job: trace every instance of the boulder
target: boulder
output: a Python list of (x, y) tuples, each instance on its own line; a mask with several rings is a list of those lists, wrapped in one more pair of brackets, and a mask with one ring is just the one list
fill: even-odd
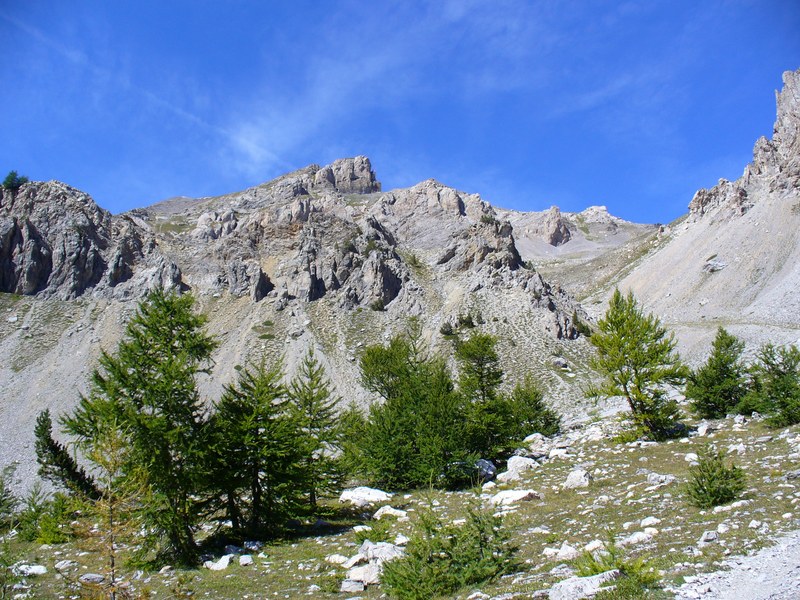
[(399, 519), (407, 519), (407, 512), (403, 510), (396, 509), (388, 505), (386, 505), (377, 510), (374, 514), (372, 518), (375, 520), (379, 520), (382, 518), (387, 516), (392, 517)]
[(501, 482), (506, 482), (515, 481), (521, 479), (524, 473), (537, 469), (540, 465), (534, 459), (518, 456), (512, 456), (508, 461), (507, 466), (507, 470), (497, 476), (497, 480)]
[(496, 506), (509, 506), (521, 501), (529, 501), (542, 498), (542, 494), (533, 490), (506, 490), (498, 493), (491, 497), (490, 502)]
[(343, 491), (340, 496), (339, 502), (343, 503), (347, 502), (359, 508), (362, 508), (381, 503), (391, 501), (392, 494), (373, 488), (362, 486)]
[(549, 600), (575, 600), (592, 597), (598, 593), (606, 584), (619, 578), (621, 573), (617, 570), (613, 570), (588, 577), (572, 577), (562, 581), (553, 586), (549, 592)]
[(578, 468), (569, 473), (566, 480), (561, 486), (565, 489), (571, 489), (584, 488), (589, 486), (593, 479), (590, 473), (584, 469)]

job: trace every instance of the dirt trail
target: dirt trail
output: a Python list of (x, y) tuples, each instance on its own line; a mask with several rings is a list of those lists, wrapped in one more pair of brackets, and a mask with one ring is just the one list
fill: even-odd
[(681, 600), (797, 600), (800, 596), (800, 531), (795, 531), (777, 539), (775, 545), (761, 550), (749, 556), (732, 557), (725, 563), (730, 567), (730, 571), (721, 571), (699, 575), (675, 590), (675, 598)]

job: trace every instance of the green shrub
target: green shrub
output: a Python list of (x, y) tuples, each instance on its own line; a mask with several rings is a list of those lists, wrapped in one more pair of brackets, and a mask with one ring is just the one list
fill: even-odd
[(706, 449), (700, 453), (698, 464), (690, 468), (687, 486), (687, 495), (691, 504), (701, 509), (705, 509), (729, 503), (737, 499), (746, 488), (745, 475), (742, 469), (732, 464), (726, 465), (722, 451), (714, 451)]
[(694, 409), (702, 418), (722, 418), (727, 414), (736, 410), (747, 391), (744, 366), (740, 358), (745, 347), (743, 342), (728, 333), (724, 328), (720, 327), (713, 342), (712, 351), (706, 363), (690, 375), (686, 387), (686, 397), (691, 400)]
[(494, 216), (487, 214), (482, 214), (480, 219), (481, 223), (488, 224), (494, 224), (498, 223), (498, 221)]
[(393, 539), (391, 528), (391, 520), (385, 516), (382, 520), (371, 520), (368, 525), (369, 529), (362, 529), (354, 532), (355, 536), (355, 541), (359, 545), (368, 540), (374, 543), (387, 542)]
[(459, 589), (489, 581), (514, 570), (517, 565), (515, 557), (518, 548), (509, 541), (510, 533), (502, 526), (502, 519), (472, 506), (468, 511), (465, 524), (459, 525), (445, 523), (431, 510), (423, 511), (408, 544), (405, 556), (385, 564), (381, 581), (384, 589), (390, 597), (402, 600), (428, 600), (435, 597), (451, 595)]
[(592, 576), (612, 570), (618, 570), (622, 576), (615, 583), (616, 589), (601, 592), (595, 598), (603, 598), (607, 600), (629, 598), (639, 598), (649, 590), (659, 587), (660, 580), (657, 569), (647, 557), (628, 558), (623, 550), (616, 545), (613, 533), (609, 531), (603, 549), (594, 553), (584, 552), (574, 563), (577, 575), (581, 577)]
[(15, 509), (18, 503), (18, 499), (13, 494), (10, 488), (11, 478), (15, 469), (15, 465), (9, 465), (0, 472), (0, 532), (11, 526)]
[(758, 353), (756, 363), (751, 369), (751, 385), (740, 406), (740, 411), (746, 413), (759, 412), (768, 414), (770, 424), (777, 426), (786, 426), (800, 423), (800, 350), (794, 346), (778, 348), (771, 344), (765, 344)]
[(37, 481), (23, 501), (23, 507), (18, 516), (18, 529), (20, 539), (46, 544), (64, 543), (71, 538), (70, 523), (75, 513), (75, 502), (69, 497), (61, 493), (57, 493), (48, 498)]
[(385, 304), (383, 299), (379, 298), (370, 304), (371, 311), (372, 310), (377, 312), (381, 312), (385, 310)]

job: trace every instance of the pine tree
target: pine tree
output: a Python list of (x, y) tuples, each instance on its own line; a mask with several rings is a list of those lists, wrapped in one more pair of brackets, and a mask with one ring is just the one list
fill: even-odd
[(530, 377), (526, 377), (522, 383), (518, 383), (514, 388), (509, 398), (511, 420), (508, 433), (509, 437), (518, 441), (533, 433), (539, 433), (546, 436), (555, 435), (561, 430), (561, 418), (554, 410), (546, 405), (543, 393)]
[(372, 402), (366, 420), (356, 428), (360, 437), (357, 443), (360, 459), (360, 466), (376, 484), (396, 489), (426, 486), (436, 483), (447, 473), (448, 465), (465, 461), (469, 458), (464, 439), (464, 413), (463, 400), (455, 391), (449, 372), (442, 360), (429, 358), (422, 343), (420, 329), (413, 321), (408, 334), (393, 337), (387, 346), (371, 346), (366, 348), (361, 360), (362, 381), (367, 389), (379, 395), (383, 402)]
[(651, 314), (645, 315), (631, 292), (624, 297), (617, 288), (614, 293), (605, 316), (598, 323), (596, 331), (589, 340), (598, 351), (591, 361), (592, 367), (601, 373), (605, 380), (592, 393), (599, 396), (623, 396), (631, 409), (631, 417), (636, 429), (657, 439), (668, 437), (675, 425), (679, 413), (677, 404), (667, 398), (664, 386), (682, 384), (688, 373), (675, 350), (676, 343), (673, 337), (661, 324), (659, 319)]
[(323, 368), (315, 358), (311, 348), (300, 366), (299, 370), (289, 385), (290, 412), (300, 431), (303, 457), (303, 486), (311, 511), (316, 510), (318, 497), (322, 494), (336, 492), (340, 488), (341, 474), (338, 463), (333, 457), (333, 453), (340, 449), (340, 433), (337, 427), (336, 407), (339, 401), (332, 393), (331, 386)]
[(207, 457), (207, 417), (197, 389), (196, 378), (200, 373), (207, 373), (216, 342), (201, 330), (206, 318), (193, 312), (193, 299), (190, 295), (179, 296), (157, 289), (149, 294), (127, 326), (125, 335), (114, 355), (103, 352), (100, 359), (100, 368), (93, 373), (91, 393), (81, 399), (73, 413), (62, 420), (66, 431), (77, 438), (79, 446), (93, 447), (110, 422), (117, 422), (130, 448), (130, 465), (125, 470), (139, 472), (149, 496), (140, 506), (140, 515), (149, 533), (148, 542), (157, 549), (159, 558), (189, 565), (197, 561), (197, 548), (193, 531), (198, 519), (199, 501), (194, 495), (202, 483)]
[(484, 458), (492, 458), (507, 450), (509, 425), (512, 418), (510, 411), (511, 407), (507, 400), (499, 394), (499, 387), (503, 380), (504, 374), (495, 347), (498, 340), (493, 336), (481, 333), (475, 333), (465, 341), (457, 343), (455, 355), (459, 365), (459, 390), (465, 400), (466, 412), (466, 438), (469, 449)]
[(721, 418), (730, 412), (734, 412), (747, 391), (746, 378), (746, 370), (741, 358), (744, 347), (743, 342), (731, 335), (723, 328), (719, 327), (712, 345), (712, 351), (706, 363), (691, 374), (686, 384), (686, 397), (692, 400), (692, 406), (702, 418)]
[(235, 384), (226, 387), (218, 403), (212, 421), (215, 437), (216, 468), (213, 475), (221, 492), (225, 494), (225, 507), (236, 529), (238, 524), (248, 533), (277, 533), (289, 517), (295, 513), (301, 501), (302, 493), (298, 483), (301, 479), (301, 461), (303, 457), (298, 425), (289, 413), (286, 390), (281, 383), (282, 369), (280, 364), (269, 369), (263, 362), (242, 368)]
[(38, 415), (34, 432), (35, 436), (35, 449), (38, 462), (40, 466), (39, 473), (41, 477), (74, 493), (79, 494), (91, 500), (97, 500), (101, 494), (92, 477), (81, 467), (77, 463), (64, 445), (54, 439), (52, 435), (52, 420), (48, 408)]
[(740, 411), (747, 414), (756, 411), (768, 414), (770, 423), (776, 426), (786, 426), (800, 423), (800, 351), (796, 346), (776, 347), (770, 343), (763, 346), (757, 354), (757, 362), (752, 366), (750, 387), (740, 406)]

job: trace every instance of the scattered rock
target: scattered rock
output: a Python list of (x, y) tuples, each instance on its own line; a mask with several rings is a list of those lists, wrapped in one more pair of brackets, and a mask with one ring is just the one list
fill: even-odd
[(236, 555), (230, 554), (226, 554), (217, 560), (216, 562), (212, 561), (205, 561), (204, 566), (210, 570), (214, 571), (218, 571), (226, 569), (229, 565), (231, 560)]
[(242, 566), (249, 566), (254, 564), (254, 560), (252, 556), (247, 554), (239, 556), (239, 565)]
[(571, 489), (584, 488), (589, 486), (593, 479), (591, 474), (584, 469), (578, 468), (569, 473), (566, 480), (561, 486), (565, 489)]
[(26, 577), (31, 576), (39, 576), (47, 574), (47, 568), (42, 565), (21, 564), (15, 568), (15, 569), (18, 574)]
[(541, 494), (533, 490), (505, 490), (498, 493), (491, 497), (490, 502), (496, 506), (509, 506), (521, 501), (529, 501), (542, 498)]
[(549, 592), (549, 600), (576, 600), (593, 596), (608, 583), (619, 578), (621, 574), (617, 569), (589, 577), (572, 577), (558, 583), (551, 588)]
[(79, 577), (79, 582), (84, 584), (95, 585), (101, 584), (105, 581), (105, 577), (103, 575), (90, 573), (86, 573)]
[(345, 579), (342, 583), (340, 587), (340, 592), (346, 592), (350, 593), (355, 592), (363, 592), (366, 588), (365, 584), (361, 581), (357, 581), (348, 579)]
[(509, 482), (521, 479), (524, 473), (537, 469), (540, 465), (533, 459), (520, 456), (513, 456), (509, 458), (506, 471), (497, 475), (497, 480), (501, 482)]
[(372, 518), (376, 520), (380, 520), (382, 518), (387, 516), (396, 518), (399, 520), (407, 520), (407, 512), (403, 510), (396, 509), (388, 505), (382, 507), (375, 512)]
[(373, 488), (363, 486), (343, 491), (340, 496), (339, 501), (343, 503), (348, 502), (357, 507), (362, 508), (381, 503), (391, 501), (392, 494)]

